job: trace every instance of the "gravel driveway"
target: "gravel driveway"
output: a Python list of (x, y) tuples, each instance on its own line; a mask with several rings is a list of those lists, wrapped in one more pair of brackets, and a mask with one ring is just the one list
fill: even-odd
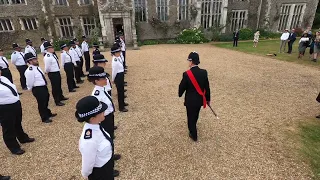
[[(129, 112), (121, 114), (116, 112), (115, 117), (118, 128), (115, 141), (116, 152), (122, 154), (122, 159), (116, 163), (116, 169), (120, 169), (120, 179), (145, 179), (149, 180), (160, 179), (206, 179), (311, 179), (311, 172), (308, 166), (300, 161), (299, 156), (294, 149), (300, 144), (290, 139), (287, 132), (294, 131), (296, 123), (308, 117), (312, 117), (320, 112), (319, 107), (315, 100), (319, 90), (320, 74), (320, 69), (219, 48), (206, 44), (202, 45), (166, 45), (144, 46), (138, 51), (127, 51), (128, 73), (126, 77), (128, 84), (127, 98)], [(87, 80), (76, 93), (68, 94), (66, 86), (65, 74), (63, 71), (63, 86), (65, 95), (70, 98), (65, 107), (55, 107), (51, 95), (50, 106), (53, 111), (59, 113), (52, 124), (43, 124), (40, 119), (35, 99), (30, 92), (24, 91), (21, 97), (24, 112), (23, 124), (26, 132), (36, 138), (36, 142), (22, 146), (26, 151), (25, 155), (19, 156), (10, 155), (1, 138), (0, 159), (0, 173), (11, 175), (14, 180), (58, 180), (80, 179), (81, 156), (78, 150), (78, 141), (83, 126), (74, 119), (75, 103), (82, 97), (91, 93), (93, 87)], [(209, 109), (202, 109), (198, 123), (198, 142), (194, 143), (188, 136), (185, 107), (183, 105), (183, 98), (178, 98), (178, 86), (182, 77), (183, 71), (187, 70), (187, 55), (194, 50), (200, 54), (200, 68), (207, 69), (212, 93), (212, 105), (220, 116), (220, 120), (216, 120)], [(15, 79), (15, 83), (20, 89), (17, 70), (11, 66)], [(105, 52), (106, 57), (111, 60), (109, 52)], [(116, 101), (116, 89), (114, 88), (113, 96)], [(110, 73), (110, 60), (106, 70)], [(42, 58), (39, 63), (43, 66)]]

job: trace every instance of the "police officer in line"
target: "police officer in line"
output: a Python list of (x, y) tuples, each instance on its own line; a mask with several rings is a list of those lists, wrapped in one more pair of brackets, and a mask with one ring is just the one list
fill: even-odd
[[(180, 83), (179, 88), (179, 98), (186, 92), (184, 105), (186, 106), (189, 132), (189, 136), (192, 140), (197, 141), (198, 136), (197, 135), (197, 129), (196, 125), (199, 117), (199, 113), (202, 106), (205, 108), (207, 104), (210, 105), (210, 88), (209, 84), (207, 71), (198, 67), (198, 64), (200, 64), (199, 56), (197, 52), (191, 52), (188, 57), (188, 59), (190, 70), (183, 73), (183, 78)], [(193, 83), (197, 84), (195, 87)]]
[(85, 122), (82, 133), (80, 137), (79, 144), (79, 149), (81, 153), (82, 157), (82, 168), (81, 172), (83, 177), (89, 180), (112, 180), (119, 175), (119, 171), (114, 170), (114, 162), (113, 158), (114, 152), (114, 147), (113, 140), (109, 134), (103, 128), (100, 123), (105, 120), (104, 113), (109, 107), (105, 103), (101, 102), (96, 98), (92, 96), (87, 96), (78, 101), (76, 105), (76, 109), (75, 116), (80, 123)]
[(32, 45), (32, 41), (30, 39), (26, 39), (26, 40), (25, 55), (27, 53), (31, 53), (35, 56), (37, 56), (37, 54), (36, 50)]
[(89, 48), (89, 44), (87, 43), (87, 39), (85, 35), (82, 36), (83, 40), (83, 41), (81, 45), (83, 54), (84, 54), (85, 62), (85, 67), (87, 72), (89, 71), (90, 67), (90, 59)]
[(47, 51), (47, 52), (44, 58), (45, 68), (45, 72), (47, 73), (51, 83), (52, 89), (52, 94), (56, 105), (59, 106), (64, 106), (65, 104), (60, 101), (63, 101), (69, 99), (65, 97), (64, 98), (63, 92), (61, 86), (61, 80), (60, 67), (57, 56), (52, 53), (54, 53), (54, 49), (50, 42), (46, 42), (45, 41), (44, 46)]
[(40, 50), (42, 55), (45, 56), (46, 55), (46, 51), (44, 47), (44, 42), (46, 42), (46, 39), (42, 37), (41, 36), (41, 40), (42, 44), (40, 46)]
[(35, 139), (28, 136), (24, 131), (22, 127), (22, 108), (19, 95), (17, 92), (16, 86), (9, 81), (6, 77), (2, 76), (2, 68), (0, 65), (0, 121), (2, 129), (3, 135), (3, 139), (6, 145), (12, 154), (20, 155), (25, 152), (20, 146), (17, 140), (18, 139), (20, 143), (29, 143), (35, 141)]
[(25, 56), (26, 60), (30, 65), (28, 69), (26, 70), (25, 74), (27, 82), (27, 86), (29, 90), (32, 90), (32, 92), (37, 101), (38, 105), (38, 110), (42, 120), (42, 122), (46, 123), (50, 123), (52, 122), (51, 117), (54, 117), (58, 114), (54, 113), (54, 115), (48, 107), (49, 99), (50, 95), (48, 91), (47, 85), (47, 81), (42, 70), (40, 69), (37, 57), (36, 57), (31, 53), (27, 53)]
[(76, 83), (81, 84), (84, 82), (81, 78), (81, 71), (82, 67), (80, 67), (81, 63), (80, 58), (81, 55), (76, 51), (76, 45), (74, 41), (72, 39), (69, 43), (70, 48), (68, 53), (69, 53), (72, 58), (75, 62), (74, 68)]
[[(128, 73), (127, 72), (127, 68), (126, 70), (124, 63), (124, 58), (121, 50), (120, 55), (120, 59), (121, 61), (120, 62), (122, 63), (124, 70), (124, 74)], [(121, 43), (120, 39), (117, 39), (114, 43), (114, 45), (121, 49)], [(125, 80), (124, 82), (124, 86), (127, 86), (127, 82)], [(125, 91), (126, 93), (126, 90)], [(126, 99), (126, 96), (125, 97)]]
[(123, 33), (121, 33), (119, 34), (119, 38), (121, 45), (121, 49), (124, 61), (124, 64), (123, 62), (125, 69), (127, 69), (126, 62), (126, 48), (125, 41)]
[(125, 107), (126, 102), (125, 104), (124, 99), (125, 99), (124, 90), (124, 67), (121, 61), (122, 61), (120, 56), (121, 50), (117, 45), (115, 45), (111, 48), (111, 52), (113, 56), (112, 59), (112, 80), (116, 85), (117, 90), (118, 98), (119, 111), (122, 112), (128, 112), (128, 111)]
[(72, 57), (69, 53), (69, 49), (67, 45), (66, 44), (62, 44), (60, 47), (62, 51), (61, 56), (61, 63), (64, 68), (65, 72), (66, 72), (67, 82), (69, 92), (76, 92), (75, 88), (79, 88), (80, 87), (76, 85), (74, 78), (74, 65), (76, 65), (76, 63)]
[(11, 72), (9, 68), (9, 63), (6, 58), (5, 56), (4, 58), (4, 53), (2, 49), (0, 49), (0, 66), (3, 68), (1, 74), (8, 79), (9, 79), (10, 82), (13, 83), (13, 80)]
[(93, 52), (93, 57), (98, 54), (100, 54), (99, 47), (100, 46), (96, 43), (93, 43), (93, 49), (94, 47)]
[(17, 43), (13, 43), (12, 48), (13, 46), (14, 51), (11, 56), (11, 61), (16, 67), (20, 75), (20, 83), (23, 90), (27, 90), (26, 82), (26, 78), (25, 78), (24, 74), (27, 68), (28, 68), (26, 60), (24, 58), (24, 54), (25, 53), (21, 52), (21, 48)]
[(84, 62), (83, 58), (83, 54), (82, 50), (79, 45), (79, 42), (77, 38), (74, 38), (73, 40), (75, 43), (76, 44), (75, 49), (76, 50), (78, 55), (79, 55), (80, 61), (80, 69), (81, 77), (86, 77), (83, 72), (83, 60)]
[[(108, 62), (102, 54), (98, 54), (93, 57), (95, 59), (93, 60), (94, 66), (98, 66), (104, 68), (105, 68), (106, 64), (106, 62)], [(112, 91), (112, 87), (110, 79), (109, 80), (110, 75), (107, 73), (106, 72), (107, 77), (106, 75), (107, 85), (105, 87), (106, 92), (111, 96), (112, 96), (111, 89)]]

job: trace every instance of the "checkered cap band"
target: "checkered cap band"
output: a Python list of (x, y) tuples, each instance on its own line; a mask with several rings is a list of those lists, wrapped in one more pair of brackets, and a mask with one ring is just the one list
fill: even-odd
[(92, 110), (86, 113), (81, 113), (83, 114), (78, 113), (79, 117), (82, 118), (95, 114), (101, 110), (102, 109), (102, 105), (100, 102), (99, 106)]
[(89, 77), (102, 77), (106, 76), (106, 73), (104, 71), (103, 73), (95, 74), (89, 74)]
[(119, 47), (118, 49), (111, 51), (111, 53), (118, 52), (122, 51), (121, 50)]
[(99, 59), (95, 60), (92, 61), (96, 62), (105, 62), (107, 60), (105, 59)]

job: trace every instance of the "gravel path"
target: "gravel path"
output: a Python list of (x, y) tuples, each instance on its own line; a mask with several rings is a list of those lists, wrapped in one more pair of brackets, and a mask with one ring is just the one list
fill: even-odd
[[(119, 179), (249, 179), (309, 179), (311, 175), (309, 167), (300, 161), (295, 152), (290, 150), (300, 145), (287, 138), (287, 131), (294, 128), (295, 124), (305, 117), (311, 117), (320, 111), (315, 99), (318, 92), (320, 73), (318, 69), (300, 65), (223, 49), (217, 48), (207, 44), (202, 45), (169, 45), (143, 46), (140, 51), (128, 51), (128, 73), (126, 79), (128, 83), (127, 101), (129, 105), (129, 112), (124, 114), (116, 113), (116, 123), (119, 128), (116, 132), (116, 152), (122, 154), (122, 159), (116, 163), (116, 168), (121, 171)], [(71, 94), (67, 93), (65, 75), (63, 71), (63, 80), (64, 92), (70, 99), (65, 107), (55, 107), (51, 96), (50, 105), (51, 109), (59, 114), (50, 125), (41, 123), (35, 99), (30, 92), (23, 92), (22, 99), (24, 114), (23, 124), (27, 133), (36, 138), (36, 142), (22, 146), (26, 151), (26, 155), (14, 156), (9, 153), (1, 138), (0, 159), (0, 174), (10, 174), (14, 180), (50, 180), (59, 179), (63, 180), (80, 179), (81, 156), (78, 150), (78, 140), (83, 126), (74, 119), (74, 106), (78, 99), (91, 93), (92, 85), (87, 82), (80, 87), (79, 92)], [(183, 105), (183, 98), (178, 98), (178, 85), (182, 77), (183, 71), (187, 70), (187, 55), (194, 50), (200, 53), (200, 67), (207, 69), (212, 91), (212, 103), (221, 120), (216, 120), (209, 109), (202, 109), (198, 126), (199, 139), (197, 143), (192, 142), (188, 137), (185, 109)], [(15, 81), (18, 85), (18, 74), (14, 69)], [(116, 96), (115, 88), (112, 93), (115, 100)], [(106, 71), (110, 72), (110, 62)], [(105, 53), (106, 57), (110, 59), (109, 53)], [(42, 66), (44, 61), (40, 60)]]

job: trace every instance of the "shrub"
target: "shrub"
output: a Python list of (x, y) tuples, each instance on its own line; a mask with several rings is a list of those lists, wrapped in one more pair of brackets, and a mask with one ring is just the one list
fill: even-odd
[(197, 44), (207, 42), (209, 41), (204, 37), (204, 32), (199, 29), (195, 28), (191, 28), (189, 29), (185, 29), (181, 32), (179, 34), (177, 38), (177, 42), (183, 44)]
[(169, 40), (165, 43), (170, 44), (177, 44), (177, 41), (173, 39), (171, 40)]
[(217, 26), (213, 26), (209, 29), (211, 33), (211, 40), (214, 41), (220, 41), (221, 33), (221, 32), (224, 27), (225, 26), (218, 25)]
[(53, 44), (55, 52), (56, 51), (60, 51), (61, 50), (60, 45), (63, 44), (67, 44), (68, 45), (70, 41), (71, 40), (65, 39), (58, 39), (54, 40)]
[(265, 30), (266, 29), (258, 29), (260, 32), (260, 38), (270, 39), (271, 37), (271, 39), (280, 38), (281, 34), (282, 33), (277, 33)]
[(254, 36), (255, 31), (254, 33), (251, 29), (247, 28), (243, 28), (245, 29), (240, 29), (239, 41), (240, 40), (253, 40)]
[(233, 34), (221, 34), (219, 37), (219, 41), (228, 42), (229, 41), (233, 41)]

